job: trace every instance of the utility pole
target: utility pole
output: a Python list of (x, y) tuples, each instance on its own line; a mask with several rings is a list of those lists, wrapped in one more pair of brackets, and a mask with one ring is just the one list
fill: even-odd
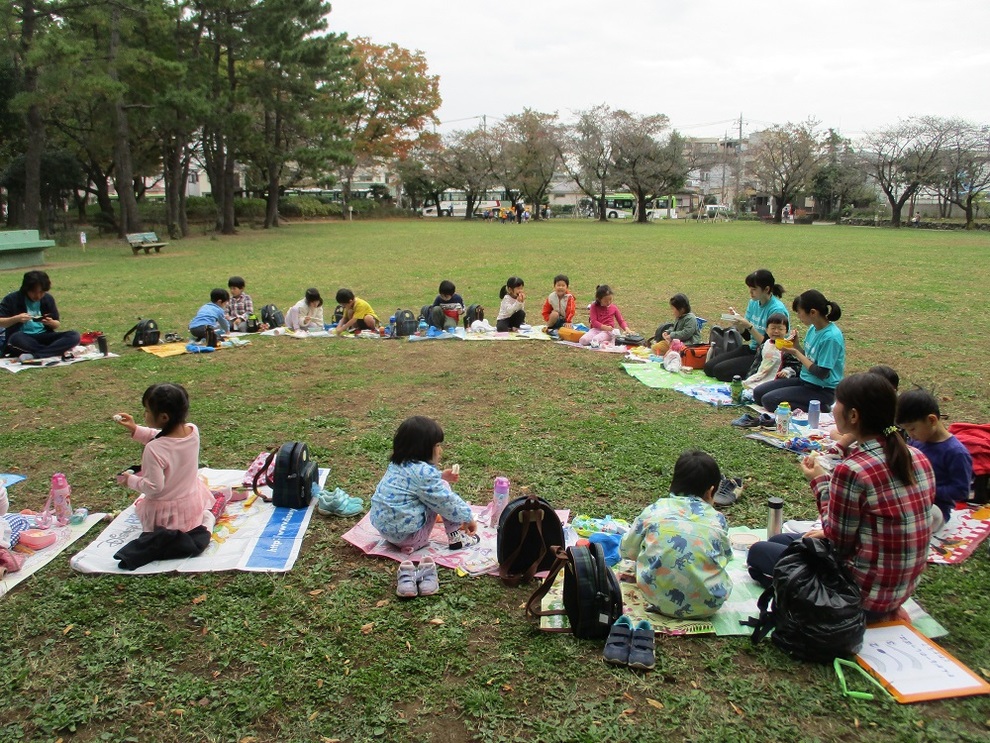
[(743, 120), (741, 111), (739, 118), (738, 127), (738, 138), (736, 150), (735, 187), (735, 195), (734, 200), (735, 202), (732, 206), (734, 212), (738, 208), (741, 194), (741, 182), (743, 162), (742, 159), (742, 132)]

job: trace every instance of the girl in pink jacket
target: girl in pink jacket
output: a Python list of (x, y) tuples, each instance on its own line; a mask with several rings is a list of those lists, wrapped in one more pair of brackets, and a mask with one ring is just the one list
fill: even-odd
[(594, 343), (601, 345), (612, 342), (614, 335), (613, 331), (619, 329), (624, 332), (629, 332), (629, 327), (618, 308), (613, 302), (613, 292), (607, 284), (596, 286), (595, 301), (590, 308), (590, 321), (591, 329), (580, 338), (579, 343), (585, 347)]

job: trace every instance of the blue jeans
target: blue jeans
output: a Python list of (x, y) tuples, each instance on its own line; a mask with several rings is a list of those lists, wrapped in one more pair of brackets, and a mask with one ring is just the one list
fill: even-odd
[(27, 353), (39, 358), (54, 356), (61, 356), (79, 344), (80, 334), (76, 331), (47, 331), (36, 334), (31, 334), (23, 332), (17, 332), (8, 338), (6, 352), (10, 356), (16, 356)]

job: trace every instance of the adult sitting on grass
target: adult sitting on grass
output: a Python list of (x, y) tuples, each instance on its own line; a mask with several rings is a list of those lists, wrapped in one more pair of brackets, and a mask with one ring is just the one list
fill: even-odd
[(771, 585), (774, 565), (791, 542), (805, 536), (829, 539), (846, 569), (859, 587), (868, 623), (896, 616), (902, 604), (911, 596), (925, 567), (931, 530), (931, 509), (935, 494), (935, 478), (931, 465), (922, 453), (908, 446), (894, 423), (898, 394), (887, 380), (877, 374), (861, 373), (846, 378), (837, 386), (833, 413), (839, 432), (852, 435), (854, 444), (829, 475), (813, 454), (799, 464), (816, 498), (823, 528), (804, 534), (782, 534), (751, 546), (747, 559), (751, 576), (765, 587)]
[(59, 331), (60, 318), (54, 297), (49, 293), (51, 282), (47, 272), (32, 269), (24, 274), (20, 289), (5, 296), (0, 303), (0, 328), (6, 329), (6, 344), (0, 337), (0, 355), (20, 356), (22, 360), (56, 356), (65, 357), (80, 342), (80, 334), (75, 331)]
[[(750, 342), (735, 350), (715, 357), (705, 364), (704, 371), (706, 375), (725, 382), (732, 381), (733, 377), (745, 378), (760, 346), (766, 338), (766, 328), (767, 320), (772, 314), (780, 312), (789, 317), (787, 309), (780, 298), (784, 295), (784, 288), (776, 282), (772, 272), (766, 269), (758, 269), (744, 279), (749, 290), (751, 299), (748, 304), (744, 316), (736, 320), (735, 324), (744, 337), (748, 337)], [(731, 312), (735, 315), (735, 311), (730, 307)]]

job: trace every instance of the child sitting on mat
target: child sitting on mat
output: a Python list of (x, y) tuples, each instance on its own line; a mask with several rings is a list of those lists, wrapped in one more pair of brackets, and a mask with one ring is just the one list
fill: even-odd
[(304, 297), (291, 307), (285, 317), (286, 326), (292, 330), (324, 330), (323, 300), (318, 289), (314, 288), (308, 288), (305, 293)]
[[(449, 483), (455, 483), (460, 479), (455, 467), (441, 471), (439, 465), (442, 454), (443, 430), (435, 420), (422, 416), (412, 416), (401, 423), (393, 437), (393, 450), (387, 470), (373, 493), (369, 515), (372, 524), (388, 542), (408, 554), (427, 546), (438, 516), (443, 520), (450, 550), (454, 550), (480, 542), (470, 505), (452, 490)], [(403, 598), (436, 592), (436, 575), (432, 560), (424, 560), (419, 574), (409, 560), (401, 563), (399, 568), (397, 594)]]
[(352, 290), (345, 288), (340, 288), (336, 295), (336, 300), (343, 310), (343, 314), (339, 323), (334, 332), (338, 335), (352, 328), (355, 332), (367, 330), (373, 331), (377, 329), (379, 320), (370, 304), (366, 301), (355, 296)]
[(685, 345), (701, 345), (701, 331), (698, 325), (697, 317), (692, 311), (689, 299), (684, 293), (677, 293), (670, 298), (669, 302), (674, 319), (674, 323), (668, 323), (660, 327), (654, 338), (655, 343), (652, 347), (653, 354), (663, 357), (670, 349), (672, 340), (679, 340)]
[(595, 301), (590, 307), (590, 330), (580, 337), (579, 342), (582, 346), (610, 344), (615, 336), (614, 330), (620, 329), (624, 332), (631, 332), (629, 327), (613, 300), (613, 290), (606, 284), (596, 286)]
[(636, 582), (649, 603), (664, 615), (681, 619), (705, 618), (714, 614), (730, 596), (732, 585), (726, 567), (732, 555), (726, 518), (713, 507), (714, 493), (721, 481), (720, 468), (712, 456), (699, 450), (688, 450), (681, 454), (675, 465), (669, 496), (660, 498), (642, 512), (622, 539), (619, 550), (622, 558), (636, 560)]
[(216, 346), (219, 339), (230, 330), (230, 324), (225, 313), (225, 309), (230, 299), (230, 295), (227, 290), (220, 288), (213, 288), (210, 295), (210, 302), (202, 306), (189, 324), (190, 333), (196, 340), (206, 340), (210, 345)]
[(546, 331), (552, 335), (562, 327), (571, 325), (576, 312), (576, 299), (569, 289), (569, 278), (563, 274), (558, 274), (554, 279), (554, 289), (545, 301), (542, 310), (542, 315), (546, 325)]

